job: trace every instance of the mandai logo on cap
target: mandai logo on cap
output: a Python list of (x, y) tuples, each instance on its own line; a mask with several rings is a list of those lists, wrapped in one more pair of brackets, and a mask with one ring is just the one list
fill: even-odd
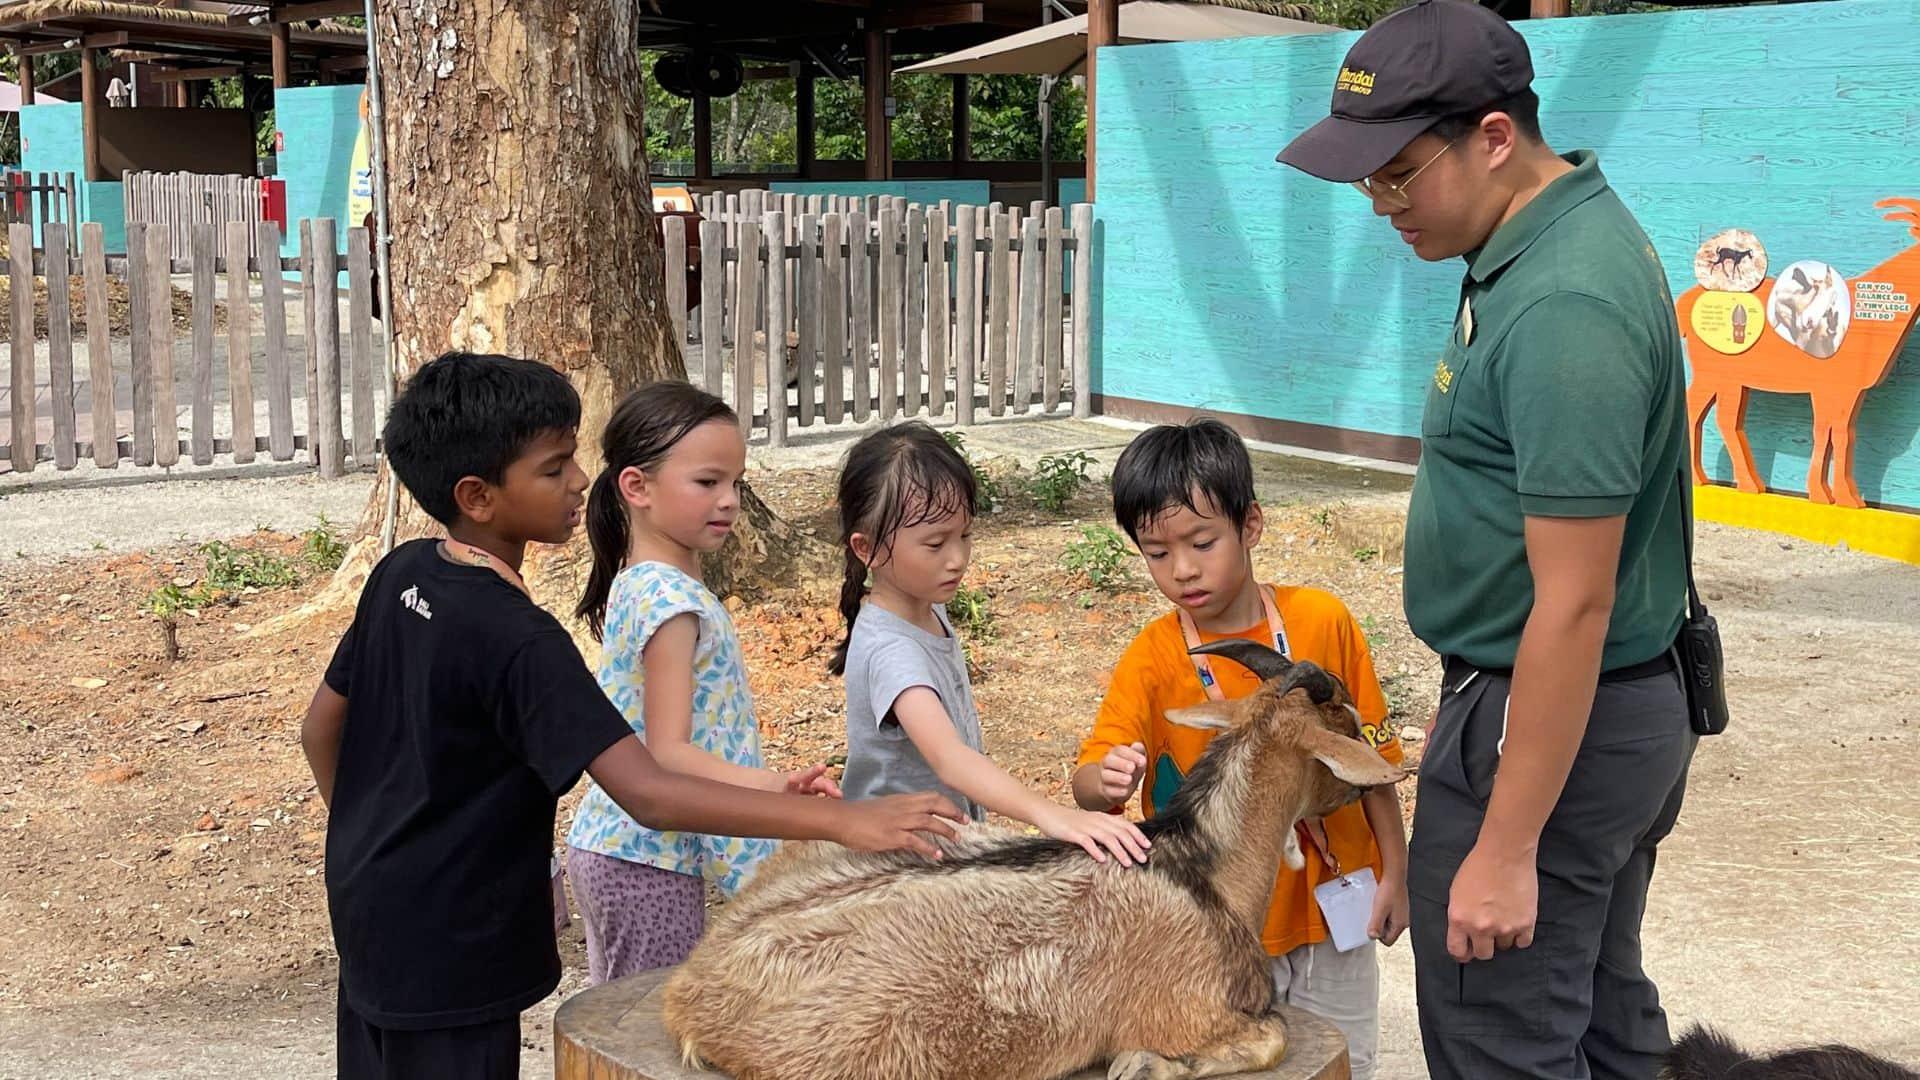
[(1336, 94), (1343, 91), (1361, 95), (1368, 95), (1372, 93), (1376, 77), (1374, 73), (1363, 70), (1357, 70), (1343, 66), (1338, 76), (1336, 84)]

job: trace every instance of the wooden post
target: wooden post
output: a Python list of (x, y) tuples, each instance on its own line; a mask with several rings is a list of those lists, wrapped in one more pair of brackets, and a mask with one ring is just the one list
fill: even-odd
[(683, 370), (687, 369), (686, 349), (688, 321), (686, 218), (673, 215), (662, 220), (662, 235), (664, 254), (664, 270), (669, 319), (673, 335), (673, 350), (681, 359)]
[(214, 450), (213, 419), (213, 374), (216, 237), (212, 223), (198, 223), (191, 226), (189, 237), (192, 281), (192, 311), (191, 342), (192, 356), (191, 441), (192, 460), (195, 464), (204, 465), (212, 463)]
[(910, 417), (918, 415), (921, 407), (921, 381), (925, 320), (927, 231), (924, 211), (917, 205), (906, 210), (905, 265), (904, 269), (905, 303), (903, 345), (904, 349), (901, 386), (904, 414)]
[(1097, 50), (1117, 43), (1120, 0), (1088, 0), (1088, 17), (1085, 103), (1086, 115), (1086, 138), (1085, 159), (1086, 199), (1091, 202), (1095, 196), (1096, 118)]
[(249, 290), (248, 224), (243, 221), (228, 221), (225, 240), (227, 266), (227, 318), (228, 388), (232, 428), (232, 453), (236, 464), (248, 464), (255, 459), (257, 448), (251, 350), (251, 306)]
[(751, 435), (755, 409), (755, 386), (754, 339), (758, 323), (761, 229), (755, 221), (743, 220), (739, 228), (737, 245), (738, 257), (735, 265), (734, 406), (744, 439)]
[(878, 337), (880, 345), (878, 384), (880, 418), (889, 422), (897, 415), (901, 370), (901, 335), (904, 311), (902, 256), (898, 250), (902, 222), (892, 206), (883, 204), (879, 217), (878, 242)]
[(352, 457), (356, 468), (374, 467), (376, 433), (373, 382), (378, 363), (373, 350), (372, 317), (372, 256), (371, 231), (363, 227), (350, 227), (348, 232), (349, 326), (352, 425)]
[(866, 33), (865, 102), (865, 125), (866, 145), (865, 178), (871, 180), (892, 179), (891, 141), (890, 136), (891, 119), (887, 114), (891, 70), (890, 49), (891, 43), (885, 32), (877, 28), (869, 28)]
[(1021, 222), (1022, 257), (1018, 269), (1020, 284), (1017, 298), (1019, 330), (1016, 340), (1016, 370), (1013, 401), (1015, 414), (1023, 414), (1029, 411), (1033, 401), (1036, 380), (1044, 355), (1041, 349), (1040, 318), (1043, 309), (1040, 298), (1042, 259), (1040, 245), (1042, 218), (1030, 215)]
[(82, 110), (83, 171), (85, 180), (93, 181), (102, 180), (98, 162), (98, 112), (101, 93), (95, 61), (95, 50), (83, 47), (80, 51)]
[(872, 285), (873, 279), (868, 247), (868, 216), (857, 208), (849, 217), (847, 236), (848, 240), (851, 319), (852, 335), (850, 343), (852, 383), (853, 420), (864, 423), (870, 415), (872, 404), (871, 386), (873, 294)]
[(1012, 216), (1008, 213), (994, 214), (991, 224), (991, 245), (989, 253), (989, 315), (986, 340), (988, 397), (990, 415), (997, 417), (1005, 413), (1007, 392), (1007, 350), (1011, 312), (1009, 306), (1012, 281), (1011, 264)]
[(92, 412), (91, 433), (94, 461), (98, 468), (116, 468), (119, 460), (111, 346), (111, 336), (103, 226), (95, 222), (82, 225), (82, 249), (89, 361), (89, 394)]
[(15, 472), (32, 472), (36, 458), (35, 368), (33, 230), (30, 224), (16, 223), (9, 227), (12, 316), (11, 357), (11, 461)]
[(1094, 225), (1093, 206), (1082, 202), (1072, 207), (1072, 229), (1075, 248), (1073, 260), (1072, 287), (1073, 346), (1072, 371), (1073, 416), (1085, 420), (1092, 415), (1091, 395), (1092, 310), (1093, 304), (1092, 271), (1092, 256)]
[(1571, 16), (1571, 0), (1530, 0), (1530, 18), (1546, 18), (1567, 17)]
[(951, 291), (946, 248), (950, 216), (943, 199), (943, 206), (928, 216), (927, 237), (927, 336), (929, 347), (927, 380), (929, 417), (936, 417), (945, 414)]
[(17, 76), (21, 108), (35, 104), (36, 84), (33, 59), (25, 50), (25, 43), (14, 45), (13, 50), (17, 63)]
[(1062, 297), (1064, 268), (1062, 245), (1064, 235), (1062, 210), (1058, 207), (1048, 207), (1044, 215), (1044, 267), (1040, 287), (1045, 299), (1041, 325), (1043, 377), (1043, 409), (1050, 414), (1059, 404), (1062, 379), (1063, 311)]
[(264, 220), (255, 226), (265, 339), (267, 388), (269, 411), (269, 449), (273, 461), (290, 461), (295, 451), (291, 397), (290, 360), (287, 347), (283, 268), (279, 252), (281, 240), (278, 224)]
[(973, 424), (974, 392), (976, 378), (978, 333), (977, 248), (978, 216), (980, 208), (965, 204), (958, 206), (955, 233), (955, 286), (956, 290), (954, 338), (955, 424), (964, 427)]
[(812, 177), (816, 146), (816, 114), (815, 77), (810, 67), (796, 77), (795, 88), (797, 120), (796, 142), (797, 172), (802, 179)]
[(696, 93), (693, 100), (694, 150), (695, 179), (711, 179), (713, 175), (712, 148), (712, 99), (704, 93)]
[(952, 155), (953, 175), (959, 179), (963, 167), (970, 157), (971, 126), (970, 117), (970, 88), (969, 77), (965, 74), (952, 75)]
[(727, 263), (725, 259), (726, 227), (724, 222), (708, 218), (700, 222), (701, 265), (701, 289), (702, 377), (704, 389), (715, 396), (721, 395), (725, 365), (723, 354), (725, 327), (724, 294)]
[(42, 226), (46, 285), (48, 292), (49, 389), (52, 414), (52, 449), (56, 468), (63, 471), (74, 468), (78, 458), (74, 396), (72, 323), (70, 304), (70, 270), (69, 225), (49, 221)]
[(169, 225), (157, 222), (146, 228), (145, 284), (152, 387), (153, 463), (168, 469), (178, 462), (180, 447), (175, 374), (174, 337), (172, 315), (171, 259), (172, 239)]
[(816, 399), (815, 370), (819, 348), (820, 280), (820, 224), (817, 213), (818, 196), (809, 199), (809, 209), (802, 216), (798, 233), (799, 261), (796, 273), (795, 310), (798, 338), (798, 424), (803, 427), (814, 425), (817, 411)]
[(344, 475), (345, 446), (341, 421), (342, 389), (337, 285), (338, 245), (335, 219), (319, 218), (312, 222), (313, 253), (311, 283), (313, 323), (308, 327), (309, 337), (314, 342), (320, 427), (317, 434), (319, 473), (322, 478), (331, 479)]
[(786, 343), (790, 315), (785, 284), (788, 266), (786, 255), (786, 218), (783, 210), (772, 210), (764, 216), (763, 227), (767, 248), (766, 330), (767, 416), (768, 443), (771, 448), (785, 447), (787, 434)]
[(847, 360), (847, 262), (841, 214), (829, 213), (822, 219), (823, 283), (821, 317), (824, 328), (823, 351), (823, 390), (826, 424), (839, 424), (844, 416), (844, 371)]
[(273, 86), (276, 90), (291, 87), (290, 30), (290, 23), (277, 22), (272, 25), (271, 58)]
[(155, 455), (153, 431), (151, 338), (148, 334), (146, 253), (147, 249), (147, 224), (135, 222), (126, 225), (127, 253), (125, 284), (129, 298), (130, 341), (129, 345), (132, 418), (133, 461), (137, 466), (153, 465)]

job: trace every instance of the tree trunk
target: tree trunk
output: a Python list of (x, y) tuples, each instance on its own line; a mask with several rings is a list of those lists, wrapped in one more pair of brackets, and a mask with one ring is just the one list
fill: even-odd
[[(378, 5), (385, 101), (392, 278), (389, 288), (399, 380), (448, 348), (539, 358), (566, 372), (582, 396), (581, 460), (591, 473), (599, 468), (598, 436), (618, 395), (650, 379), (685, 377), (665, 310), (661, 243), (650, 200), (643, 125), (643, 78), (630, 0), (393, 0)], [(383, 463), (351, 551), (330, 585), (305, 610), (353, 602), (379, 552), (392, 475)], [(753, 499), (740, 559), (730, 562), (726, 581), (742, 584), (797, 554), (798, 537)], [(528, 579), (537, 599), (556, 611), (570, 611), (584, 577), (583, 538), (530, 559)], [(395, 543), (443, 531), (401, 490), (394, 522)]]

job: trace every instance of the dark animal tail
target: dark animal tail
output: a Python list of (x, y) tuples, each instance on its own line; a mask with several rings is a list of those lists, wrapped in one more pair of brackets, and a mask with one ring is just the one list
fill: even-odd
[(1739, 1066), (1751, 1060), (1750, 1056), (1719, 1032), (1703, 1026), (1695, 1026), (1675, 1043), (1667, 1057), (1661, 1074), (1662, 1080), (1725, 1080)]

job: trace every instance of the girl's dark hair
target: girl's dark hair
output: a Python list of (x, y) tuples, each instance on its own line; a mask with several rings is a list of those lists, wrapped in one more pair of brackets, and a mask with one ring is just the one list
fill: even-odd
[(867, 565), (852, 551), (851, 538), (857, 532), (872, 538), (876, 562), (900, 529), (936, 520), (963, 510), (970, 516), (976, 512), (977, 489), (973, 470), (965, 458), (930, 426), (918, 420), (876, 430), (861, 439), (850, 449), (837, 486), (845, 575), (839, 604), (848, 632), (828, 665), (833, 674), (843, 674), (852, 631), (866, 593)]
[(574, 614), (587, 620), (596, 638), (603, 634), (605, 612), (613, 581), (624, 565), (630, 541), (628, 516), (618, 488), (618, 476), (627, 468), (649, 469), (659, 464), (679, 441), (705, 423), (722, 420), (737, 424), (736, 413), (720, 399), (681, 380), (663, 380), (641, 386), (626, 396), (615, 408), (601, 437), (604, 467), (591, 486), (586, 509), (586, 528), (594, 560), (588, 581)]

